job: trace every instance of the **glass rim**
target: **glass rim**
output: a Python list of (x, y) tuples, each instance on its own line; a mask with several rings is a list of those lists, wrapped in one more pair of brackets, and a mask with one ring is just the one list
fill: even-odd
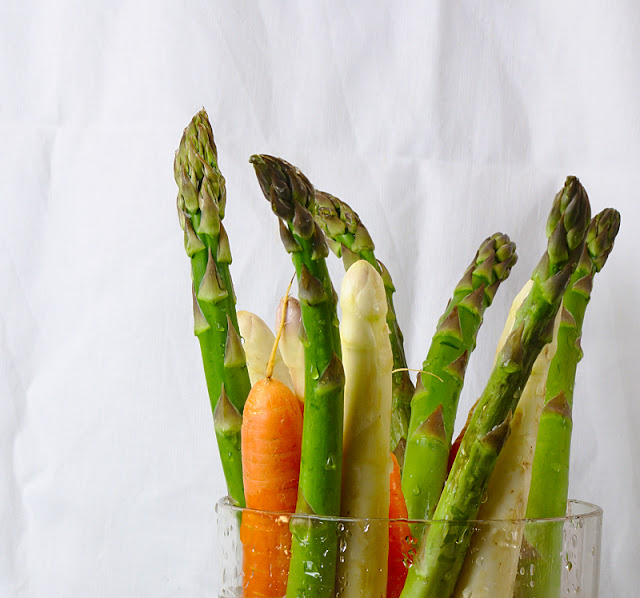
[[(370, 522), (407, 522), (411, 524), (468, 524), (481, 526), (487, 524), (531, 524), (547, 522), (570, 522), (603, 517), (603, 510), (600, 506), (582, 500), (572, 499), (567, 499), (567, 509), (570, 513), (560, 517), (539, 518), (501, 519), (478, 519), (464, 520), (452, 519), (448, 520), (428, 519), (347, 517), (348, 516), (323, 516), (311, 514), (276, 511), (266, 511), (239, 506), (230, 496), (224, 496), (217, 501), (215, 506), (216, 514), (221, 508), (238, 513), (252, 513), (258, 516), (285, 518), (308, 519), (312, 520), (339, 523)], [(579, 513), (571, 513), (573, 506), (581, 508)]]

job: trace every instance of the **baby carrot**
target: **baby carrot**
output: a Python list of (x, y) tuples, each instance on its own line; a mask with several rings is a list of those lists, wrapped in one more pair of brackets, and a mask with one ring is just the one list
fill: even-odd
[(410, 553), (412, 546), (412, 539), (408, 523), (404, 521), (392, 521), (396, 519), (408, 519), (408, 513), (401, 487), (401, 473), (398, 461), (395, 455), (391, 452), (391, 457), (393, 461), (393, 469), (390, 475), (390, 496), (389, 517), (390, 521), (389, 528), (389, 548), (388, 561), (387, 598), (398, 598), (402, 591), (410, 562)]
[[(246, 504), (248, 509), (290, 513), (295, 511), (298, 489), (302, 428), (302, 415), (297, 398), (287, 386), (273, 378), (264, 378), (253, 386), (245, 404), (241, 435), (241, 448)], [(280, 598), (286, 593), (291, 538), (287, 518), (280, 518), (248, 510), (243, 513), (240, 534), (244, 549), (243, 569), (245, 598)]]
[[(245, 496), (247, 509), (243, 513), (240, 531), (240, 538), (243, 545), (243, 598), (281, 598), (286, 593), (291, 547), (291, 536), (287, 518), (264, 512), (291, 513), (295, 511), (297, 501), (302, 439), (302, 413), (298, 399), (291, 389), (283, 383), (272, 377), (284, 322), (282, 318), (273, 346), (264, 378), (254, 384), (245, 403), (241, 433), (241, 447)], [(282, 306), (283, 314), (287, 307), (290, 283)]]

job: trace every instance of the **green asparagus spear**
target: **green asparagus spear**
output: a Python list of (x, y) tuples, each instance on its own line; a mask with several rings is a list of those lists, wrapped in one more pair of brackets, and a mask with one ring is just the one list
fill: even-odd
[[(439, 323), (418, 379), (418, 385), (411, 404), (411, 417), (402, 486), (410, 519), (430, 519), (434, 512), (447, 476), (448, 459), (458, 403), (469, 355), (475, 348), (477, 333), (482, 322), (485, 309), (491, 304), (501, 282), (506, 279), (517, 260), (514, 243), (505, 235), (498, 233), (483, 241), (470, 265), (455, 290)], [(417, 526), (412, 524), (412, 531), (417, 534)]]
[[(582, 357), (580, 342), (585, 312), (590, 300), (594, 275), (603, 268), (612, 249), (620, 224), (620, 215), (615, 209), (605, 209), (593, 218), (589, 228), (581, 258), (571, 278), (563, 298), (561, 320), (557, 335), (557, 350), (549, 368), (545, 396), (545, 403), (539, 424), (526, 517), (531, 518), (552, 518), (565, 516), (568, 488), (568, 480), (574, 382), (578, 363)], [(560, 592), (561, 553), (562, 547), (562, 524), (552, 529), (531, 525), (525, 529), (527, 541), (535, 550), (534, 554), (538, 555), (533, 574), (526, 584), (519, 584), (516, 590), (516, 597), (556, 598)]]
[(547, 224), (548, 248), (532, 275), (533, 285), (530, 293), (518, 311), (513, 329), (500, 353), (486, 386), (475, 409), (434, 514), (434, 519), (443, 521), (433, 524), (425, 535), (410, 569), (401, 598), (450, 598), (459, 575), (470, 540), (469, 524), (463, 523), (476, 517), (492, 471), (501, 449), (508, 435), (511, 415), (515, 409), (534, 362), (544, 345), (550, 341), (554, 319), (570, 277), (581, 254), (585, 235), (590, 219), (590, 207), (586, 193), (576, 177), (569, 177), (563, 188), (556, 196)]
[(179, 189), (177, 201), (180, 224), (184, 231), (185, 249), (191, 260), (193, 286), (194, 332), (199, 339), (209, 397), (214, 414), (214, 423), (224, 472), (230, 496), (241, 506), (245, 505), (240, 454), (240, 417), (250, 386), (245, 358), (238, 331), (234, 292), (229, 267), (231, 256), (228, 238), (221, 221), (224, 215), (226, 198), (225, 181), (218, 168), (216, 147), (207, 114), (204, 110), (196, 114), (184, 132), (174, 160), (174, 176)]
[(410, 405), (414, 390), (414, 386), (408, 373), (404, 347), (403, 335), (398, 324), (393, 301), (395, 289), (390, 274), (384, 265), (376, 259), (374, 252), (374, 244), (367, 230), (356, 213), (343, 201), (325, 192), (316, 192), (316, 204), (315, 219), (325, 233), (330, 247), (338, 257), (342, 257), (346, 270), (355, 259), (362, 259), (371, 264), (381, 275), (384, 283), (387, 305), (387, 324), (389, 329), (393, 358), (393, 369), (392, 380), (393, 384), (390, 449), (397, 457), (401, 468), (403, 467), (410, 413)]
[[(518, 568), (520, 548), (524, 529), (521, 521), (525, 516), (538, 424), (544, 400), (546, 379), (550, 362), (555, 352), (559, 314), (555, 315), (553, 340), (544, 346), (534, 363), (511, 420), (510, 433), (501, 451), (489, 480), (485, 497), (478, 512), (478, 519), (511, 521), (505, 525), (480, 526), (474, 530), (469, 548), (454, 593), (454, 598), (512, 598)], [(530, 279), (514, 299), (507, 318), (497, 353), (511, 331), (517, 310), (529, 293), (532, 283)]]
[[(281, 237), (286, 248), (291, 254), (297, 275), (303, 327), (305, 334), (305, 406), (297, 512), (309, 515), (340, 516), (344, 395), (344, 374), (340, 356), (341, 349), (336, 306), (336, 295), (330, 279), (325, 260), (328, 250), (324, 235), (313, 218), (315, 191), (308, 179), (296, 168), (280, 159), (264, 155), (256, 155), (251, 158), (262, 191), (280, 220)], [(287, 591), (287, 597), (312, 596), (316, 598), (333, 596), (337, 557), (337, 540), (335, 526), (323, 526), (315, 520), (294, 516), (291, 521), (292, 551)]]

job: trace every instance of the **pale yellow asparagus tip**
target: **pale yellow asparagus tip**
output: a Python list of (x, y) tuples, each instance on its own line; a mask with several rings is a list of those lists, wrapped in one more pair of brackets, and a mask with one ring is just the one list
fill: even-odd
[[(266, 377), (270, 357), (275, 344), (275, 336), (266, 323), (254, 313), (240, 310), (237, 314), (240, 334), (244, 340), (244, 348), (251, 385)], [(290, 374), (283, 362), (279, 351), (276, 346), (272, 376), (293, 390), (293, 386)]]
[(281, 302), (282, 307), (280, 323), (277, 327), (277, 331), (265, 373), (265, 378), (270, 378), (272, 375), (277, 355), (279, 354), (278, 347), (283, 331), (285, 321), (284, 314), (286, 314), (291, 289), (295, 275), (294, 273), (288, 285), (285, 296)]
[[(389, 479), (391, 464), (389, 445), (393, 358), (386, 319), (387, 303), (382, 279), (376, 270), (363, 259), (352, 265), (345, 275), (341, 290), (342, 319), (340, 329), (345, 380), (345, 402), (341, 515), (346, 516), (383, 519), (388, 518), (389, 500)], [(388, 548), (388, 527), (373, 522), (368, 526), (352, 525), (349, 538), (338, 562), (339, 595), (348, 598), (365, 595), (374, 598), (384, 598), (386, 590)]]
[(294, 297), (290, 297), (286, 303), (286, 313), (283, 309), (284, 296), (280, 302), (277, 312), (276, 327), (279, 328), (284, 319), (284, 326), (279, 344), (279, 348), (284, 362), (288, 368), (293, 385), (293, 390), (300, 401), (304, 401), (305, 378), (304, 347), (301, 339), (302, 327), (301, 311), (299, 301)]

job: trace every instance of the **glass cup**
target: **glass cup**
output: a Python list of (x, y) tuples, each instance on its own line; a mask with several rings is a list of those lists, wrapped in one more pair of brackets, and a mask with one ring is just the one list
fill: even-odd
[[(410, 521), (411, 536), (405, 520), (337, 518), (264, 512), (236, 507), (227, 496), (217, 502), (219, 547), (221, 551), (219, 596), (225, 598), (243, 597), (243, 588), (255, 582), (263, 586), (273, 583), (272, 596), (284, 596), (283, 586), (286, 582), (286, 565), (290, 549), (289, 527), (292, 522), (299, 526), (301, 521), (316, 531), (324, 529), (328, 549), (336, 551), (335, 596), (386, 598), (386, 582), (372, 594), (371, 585), (364, 589), (362, 580), (382, 572), (366, 569), (373, 561), (365, 555), (372, 547), (375, 555), (390, 550), (385, 538), (404, 538), (409, 549), (401, 564), (407, 568), (426, 556), (420, 551), (420, 537), (445, 525), (443, 537), (450, 539), (452, 551), (439, 561), (448, 561), (451, 554), (465, 554), (460, 574), (439, 568), (440, 576), (456, 575), (455, 598), (566, 598), (571, 597), (598, 598), (603, 509), (589, 503), (573, 500), (568, 501), (566, 517), (551, 519), (465, 521)], [(243, 574), (244, 559), (253, 562), (257, 549), (262, 571)], [(309, 576), (316, 576), (320, 573), (310, 563)], [(364, 549), (365, 557), (353, 554)], [(251, 535), (246, 532), (248, 525), (253, 529)], [(398, 567), (389, 570), (398, 575)]]

